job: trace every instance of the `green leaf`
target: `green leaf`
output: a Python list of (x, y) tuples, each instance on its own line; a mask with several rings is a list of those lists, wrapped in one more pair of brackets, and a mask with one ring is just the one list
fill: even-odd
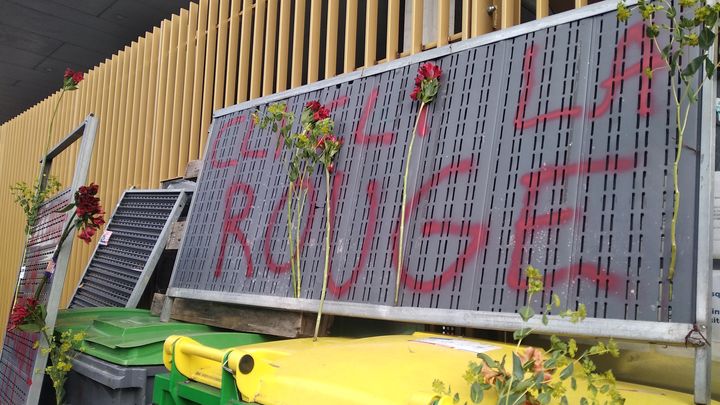
[(572, 361), (560, 374), (561, 381), (566, 379), (572, 375), (574, 370), (574, 364)]
[(513, 378), (518, 381), (522, 380), (525, 372), (521, 361), (519, 357), (514, 353), (512, 354), (513, 362)]
[(713, 33), (712, 29), (706, 26), (701, 31), (699, 35), (699, 45), (702, 50), (706, 50), (710, 48), (714, 41), (715, 37), (714, 33)]
[(530, 307), (528, 306), (524, 306), (526, 307), (521, 308), (519, 312), (518, 312), (524, 322), (526, 322), (535, 315), (535, 314), (534, 310)]
[(493, 368), (498, 368), (498, 363), (487, 355), (488, 354), (483, 353), (479, 353), (478, 352), (477, 357), (484, 361), (484, 362), (488, 367)]
[(562, 405), (568, 405), (568, 401), (566, 396), (563, 395), (561, 398), (560, 403)]
[(30, 323), (26, 324), (22, 324), (17, 326), (17, 330), (18, 329), (24, 332), (30, 333), (39, 332), (42, 330), (42, 326), (39, 325), (35, 323)]
[(585, 397), (581, 398), (580, 403), (582, 405), (589, 405), (588, 401)]
[(455, 395), (453, 397), (453, 402), (454, 404), (459, 403), (460, 400), (459, 393), (455, 393)]
[(470, 388), (470, 398), (473, 403), (477, 404), (482, 402), (484, 395), (484, 390), (480, 382), (476, 381), (474, 382), (473, 382)]
[(572, 390), (576, 390), (577, 388), (577, 383), (576, 378), (572, 377), (570, 380), (570, 383)]
[(544, 405), (549, 404), (551, 399), (551, 395), (549, 391), (545, 391), (541, 392), (537, 397), (537, 401)]
[(514, 340), (518, 341), (523, 339), (525, 338), (532, 333), (532, 329), (528, 328), (522, 328), (522, 329), (514, 331), (513, 336)]
[(684, 70), (683, 69), (682, 75), (688, 78), (689, 78), (694, 75), (703, 64), (705, 58), (704, 54), (700, 56), (696, 57), (688, 64)]
[(548, 325), (549, 321), (547, 314), (548, 313), (543, 313), (542, 318), (542, 322), (544, 325)]
[(710, 79), (714, 76), (715, 72), (715, 66), (710, 58), (706, 57), (705, 60), (705, 70), (706, 76), (708, 80)]

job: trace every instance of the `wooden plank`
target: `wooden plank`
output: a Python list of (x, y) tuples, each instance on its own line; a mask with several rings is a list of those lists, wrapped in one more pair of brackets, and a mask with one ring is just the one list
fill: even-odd
[(344, 72), (347, 73), (355, 70), (356, 62), (356, 46), (357, 24), (357, 16), (358, 0), (347, 0), (346, 6), (345, 27), (344, 65)]
[(203, 160), (192, 160), (187, 163), (184, 174), (183, 179), (195, 179), (199, 177), (202, 168)]
[(440, 0), (438, 1), (437, 26), (437, 47), (449, 44), (448, 43), (449, 31), (450, 9), (450, 0)]
[(204, 91), (203, 82), (204, 78), (208, 76), (208, 72), (205, 71), (204, 64), (206, 61), (206, 50), (209, 40), (207, 39), (208, 27), (208, 17), (209, 9), (208, 0), (201, 0), (199, 5), (198, 24), (196, 34), (196, 45), (195, 62), (193, 82), (190, 132), (188, 156), (188, 160), (191, 160), (200, 158), (201, 127), (203, 120), (203, 105), (206, 101), (203, 96)]
[(412, 13), (411, 36), (411, 54), (415, 54), (422, 51), (423, 28), (424, 0), (412, 0)]
[(229, 0), (221, 0), (219, 9), (217, 43), (216, 51), (214, 91), (213, 104), (212, 110), (216, 110), (220, 108), (224, 107), (224, 91), (226, 74), (225, 73), (227, 58), (228, 36)]
[[(237, 75), (239, 42), (241, 5), (244, 0), (232, 0), (231, 5), (229, 31), (227, 38), (227, 60), (222, 63), (226, 63), (225, 93), (224, 102), (222, 107), (226, 107), (235, 103)], [(221, 66), (219, 62), (216, 66)]]
[(166, 134), (170, 139), (170, 143), (168, 148), (164, 149), (163, 157), (167, 157), (164, 175), (161, 180), (171, 177), (176, 177), (180, 171), (178, 162), (180, 153), (181, 138), (184, 136), (181, 131), (184, 119), (183, 112), (184, 92), (187, 85), (185, 73), (187, 68), (186, 63), (187, 63), (186, 56), (188, 52), (187, 41), (189, 18), (189, 12), (183, 8), (180, 14), (178, 36), (178, 40), (176, 48), (176, 66), (174, 80), (170, 82), (174, 85), (173, 95), (169, 106), (172, 110), (172, 123), (170, 132)]
[(260, 96), (261, 92), (263, 77), (263, 52), (270, 44), (264, 41), (266, 13), (266, 0), (257, 0), (255, 6), (254, 27), (252, 45), (252, 61), (250, 79), (250, 100)]
[(278, 37), (277, 75), (276, 76), (276, 91), (280, 92), (287, 89), (289, 52), (290, 28), (291, 0), (281, 0), (280, 7), (280, 13)]
[(183, 90), (177, 100), (182, 105), (178, 110), (181, 116), (179, 132), (173, 134), (174, 138), (179, 139), (177, 158), (177, 163), (174, 167), (170, 166), (170, 175), (182, 173), (187, 162), (190, 158), (190, 150), (191, 140), (194, 135), (191, 131), (191, 121), (194, 101), (193, 97), (196, 60), (196, 46), (198, 31), (198, 20), (199, 12), (197, 3), (190, 3), (189, 16), (186, 25), (187, 29), (185, 41), (184, 75), (182, 79), (182, 84)]
[(145, 118), (145, 132), (142, 165), (142, 172), (143, 178), (141, 183), (143, 188), (148, 188), (152, 186), (151, 175), (152, 160), (154, 157), (153, 150), (157, 127), (157, 118), (160, 110), (157, 106), (156, 102), (160, 93), (160, 84), (158, 78), (160, 64), (162, 59), (160, 52), (160, 47), (162, 43), (162, 33), (161, 29), (157, 27), (153, 29), (152, 40), (152, 47), (148, 67), (149, 71), (148, 88), (148, 97), (146, 105), (147, 114)]
[(321, 32), (321, 22), (322, 0), (311, 0), (310, 5), (309, 35), (308, 48), (308, 57), (307, 82), (310, 83), (317, 81), (319, 76), (320, 48), (321, 44), (320, 36)]
[(296, 0), (295, 5), (293, 39), (292, 65), (291, 74), (291, 88), (299, 87), (302, 83), (303, 61), (304, 39), (305, 11), (306, 0)]
[(272, 94), (273, 90), (275, 66), (276, 48), (276, 42), (278, 30), (277, 22), (278, 0), (268, 0), (267, 5), (264, 54), (263, 65), (262, 96), (266, 96)]
[(158, 293), (154, 293), (150, 308), (150, 313), (155, 316), (160, 316), (164, 304), (165, 298), (165, 294)]
[(327, 24), (325, 66), (325, 79), (333, 77), (337, 74), (337, 54), (338, 48), (337, 44), (338, 34), (339, 8), (339, 0), (328, 0)]
[(364, 66), (366, 67), (376, 65), (377, 35), (377, 26), (378, 4), (377, 0), (366, 0), (366, 8), (365, 41)]
[(536, 19), (540, 19), (548, 16), (549, 14), (549, 0), (536, 0)]
[(386, 61), (391, 61), (396, 59), (398, 55), (399, 37), (399, 25), (401, 16), (400, 13), (400, 0), (389, 0), (388, 5), (387, 30), (386, 51)]
[(212, 118), (213, 98), (215, 71), (215, 62), (216, 58), (215, 53), (220, 51), (217, 48), (218, 26), (219, 2), (210, 0), (209, 4), (207, 30), (207, 36), (204, 73), (203, 86), (201, 119), (198, 157), (203, 156), (205, 151), (210, 123)]
[(186, 221), (185, 220), (181, 221), (178, 221), (173, 224), (164, 250), (172, 250), (177, 251), (180, 247), (185, 233), (186, 225)]
[[(174, 298), (169, 318), (177, 320), (208, 325), (246, 332), (266, 334), (290, 338), (303, 337), (308, 337), (313, 335), (316, 313), (305, 313), (263, 308), (240, 306), (222, 303)], [(321, 325), (321, 336), (326, 335), (333, 318), (329, 316), (324, 316)]]
[[(251, 65), (250, 55), (253, 14), (253, 0), (244, 0), (242, 15), (242, 19), (239, 64), (237, 80), (237, 88), (235, 102), (239, 103), (248, 99), (248, 82), (250, 79), (250, 63)], [(262, 42), (261, 40), (252, 44), (262, 50)]]

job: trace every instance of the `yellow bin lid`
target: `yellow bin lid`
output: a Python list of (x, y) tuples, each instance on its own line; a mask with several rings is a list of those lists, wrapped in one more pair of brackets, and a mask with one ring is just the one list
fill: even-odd
[[(345, 404), (354, 405), (398, 405), (429, 405), (437, 396), (432, 391), (432, 382), (437, 378), (460, 394), (462, 403), (469, 400), (469, 385), (462, 377), (470, 361), (478, 362), (477, 353), (482, 352), (497, 360), (506, 355), (509, 360), (515, 346), (496, 342), (422, 333), (410, 335), (384, 336), (359, 339), (321, 338), (314, 342), (310, 339), (295, 339), (243, 346), (224, 351), (201, 346), (188, 338), (172, 337), (166, 341), (165, 362), (169, 369), (173, 346), (175, 350), (176, 367), (183, 375), (196, 381), (219, 388), (222, 358), (229, 351), (226, 367), (234, 371), (237, 386), (244, 401), (268, 405), (296, 405), (300, 404), (329, 405)], [(618, 381), (617, 388), (627, 400), (625, 404), (693, 404), (691, 395)], [(569, 403), (578, 403), (584, 393), (582, 381), (578, 381), (578, 391), (567, 390)], [(482, 403), (495, 404), (498, 398), (488, 390)], [(441, 404), (452, 403), (451, 398), (443, 398)]]

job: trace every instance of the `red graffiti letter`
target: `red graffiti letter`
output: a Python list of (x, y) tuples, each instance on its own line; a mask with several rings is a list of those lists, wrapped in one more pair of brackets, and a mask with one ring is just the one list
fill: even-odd
[(248, 144), (253, 133), (255, 126), (254, 120), (250, 120), (250, 124), (243, 139), (241, 146), (241, 155), (243, 158), (256, 159), (260, 159), (265, 158), (267, 154), (267, 150), (249, 150)]
[[(290, 268), (290, 264), (289, 260), (283, 263), (277, 263), (273, 258), (270, 244), (272, 227), (276, 224), (279, 215), (287, 203), (287, 192), (283, 194), (271, 213), (265, 233), (263, 245), (264, 257), (269, 270), (275, 273), (280, 273), (287, 272)], [(302, 250), (306, 242), (313, 225), (316, 207), (316, 191), (313, 185), (310, 181), (306, 180), (301, 187), (306, 189), (308, 193), (308, 199), (305, 205), (308, 210), (308, 218), (304, 230), (303, 228), (300, 244), (300, 249)]]
[[(225, 255), (225, 251), (229, 235), (234, 235), (237, 241), (241, 244), (247, 264), (246, 276), (250, 278), (253, 274), (253, 267), (250, 249), (245, 235), (239, 227), (239, 223), (249, 216), (254, 202), (254, 193), (252, 189), (248, 184), (242, 183), (233, 183), (228, 189), (225, 194), (225, 206), (223, 220), (223, 229), (221, 237), (221, 247), (214, 275), (218, 278), (222, 271), (222, 267)], [(232, 215), (233, 205), (233, 197), (239, 192), (243, 192), (246, 197), (246, 202), (240, 213), (236, 215)]]
[[(514, 244), (507, 279), (508, 285), (514, 289), (526, 289), (526, 283), (522, 270), (525, 242), (530, 239), (528, 235), (538, 230), (565, 224), (571, 222), (575, 215), (575, 209), (568, 207), (561, 208), (557, 211), (541, 214), (536, 212), (536, 205), (541, 192), (547, 185), (551, 185), (559, 177), (567, 177), (604, 172), (620, 172), (632, 170), (634, 167), (633, 158), (620, 158), (614, 163), (606, 164), (605, 159), (595, 159), (589, 166), (584, 164), (571, 164), (564, 166), (554, 166), (544, 167), (537, 171), (524, 174), (519, 181), (527, 190), (519, 216), (514, 226)], [(615, 277), (608, 274), (606, 268), (594, 274), (583, 274), (582, 270), (590, 268), (597, 269), (597, 264), (585, 264), (581, 266), (575, 265), (562, 269), (555, 273), (555, 281), (567, 279), (572, 276), (579, 276), (592, 280), (599, 281), (602, 288), (614, 286), (619, 280)]]
[[(422, 232), (423, 238), (438, 234), (450, 235), (469, 238), (466, 248), (457, 258), (445, 268), (440, 276), (426, 281), (421, 282), (415, 277), (408, 276), (408, 266), (403, 265), (401, 280), (406, 287), (414, 291), (427, 292), (439, 289), (460, 272), (466, 264), (475, 258), (479, 252), (486, 244), (485, 237), (486, 231), (484, 226), (474, 223), (465, 225), (452, 222), (448, 220), (441, 221), (429, 220), (423, 224)], [(473, 169), (472, 159), (469, 158), (443, 168), (422, 185), (407, 204), (406, 213), (406, 224), (421, 199), (427, 195), (432, 189), (452, 175), (470, 173)], [(397, 241), (399, 229), (396, 229), (393, 238), (393, 263), (396, 267), (398, 250)]]
[(225, 123), (223, 125), (219, 130), (212, 147), (211, 154), (211, 168), (221, 168), (232, 167), (237, 165), (237, 160), (233, 159), (222, 161), (218, 161), (216, 158), (217, 148), (220, 140), (223, 134), (230, 128), (243, 122), (245, 118), (244, 116), (240, 116), (231, 119)]
[[(643, 72), (644, 68), (658, 67), (663, 66), (662, 58), (657, 53), (651, 39), (643, 38), (644, 24), (640, 22), (631, 27), (617, 45), (612, 70), (612, 76), (601, 83), (600, 87), (605, 90), (603, 101), (596, 106), (590, 117), (596, 118), (605, 114), (610, 108), (611, 103), (624, 80), (636, 76), (641, 76), (640, 93), (640, 100), (637, 113), (644, 115), (649, 115), (651, 111), (651, 98), (650, 79)], [(630, 66), (623, 66), (627, 63), (625, 59), (626, 48), (634, 44), (640, 46), (644, 51), (642, 55), (642, 60)]]
[[(352, 286), (356, 283), (361, 271), (364, 267), (371, 247), (373, 237), (376, 229), (379, 200), (379, 190), (377, 190), (377, 180), (370, 180), (367, 187), (367, 194), (370, 204), (368, 215), (368, 222), (363, 239), (359, 258), (352, 270), (349, 278), (339, 285), (332, 276), (332, 268), (328, 277), (328, 288), (335, 297), (339, 297), (347, 293)], [(332, 196), (333, 203), (331, 209), (332, 210), (331, 217), (332, 218), (331, 225), (334, 229), (334, 212), (337, 202), (340, 187), (335, 183), (333, 187)]]
[(387, 132), (380, 134), (364, 134), (366, 124), (369, 117), (375, 106), (378, 95), (378, 87), (376, 86), (371, 91), (361, 113), (360, 119), (354, 134), (354, 143), (363, 144), (379, 143), (383, 145), (387, 145), (393, 142), (395, 133), (391, 132)]
[(524, 55), (523, 66), (523, 79), (524, 85), (521, 91), (520, 98), (517, 110), (514, 124), (516, 129), (525, 129), (535, 127), (541, 122), (548, 120), (558, 119), (562, 117), (574, 117), (582, 112), (582, 108), (577, 106), (567, 109), (560, 109), (556, 110), (530, 118), (525, 118), (527, 104), (531, 94), (531, 90), (534, 85), (534, 76), (533, 63), (537, 48), (533, 45), (527, 49)]

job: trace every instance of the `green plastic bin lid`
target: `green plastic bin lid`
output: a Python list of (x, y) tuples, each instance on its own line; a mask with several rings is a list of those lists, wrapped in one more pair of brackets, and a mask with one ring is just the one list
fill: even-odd
[(58, 331), (71, 330), (75, 332), (85, 331), (86, 336), (80, 350), (86, 354), (115, 364), (127, 366), (163, 365), (162, 349), (165, 339), (171, 335), (182, 335), (189, 336), (205, 345), (217, 348), (225, 348), (267, 341), (267, 337), (258, 334), (230, 332), (220, 332), (215, 328), (205, 325), (177, 321), (161, 322), (159, 317), (151, 314), (146, 310), (122, 308), (85, 308), (62, 311), (58, 316)]

